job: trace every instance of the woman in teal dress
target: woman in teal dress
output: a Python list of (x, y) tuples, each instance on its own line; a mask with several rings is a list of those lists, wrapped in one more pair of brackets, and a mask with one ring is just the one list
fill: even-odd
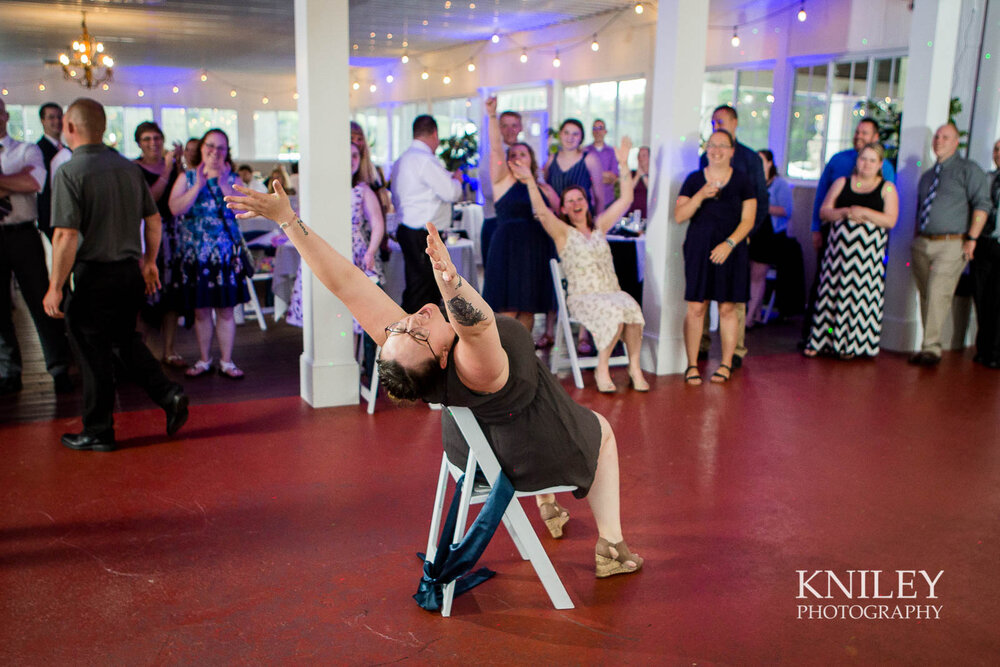
[(234, 306), (246, 302), (249, 298), (240, 253), (241, 232), (231, 210), (225, 207), (224, 197), (234, 193), (233, 184), (238, 177), (232, 172), (228, 136), (221, 129), (211, 129), (200, 139), (198, 153), (199, 163), (175, 183), (170, 196), (170, 208), (176, 219), (178, 246), (173, 258), (172, 285), (185, 311), (195, 313), (195, 330), (201, 358), (185, 372), (190, 377), (197, 377), (213, 371), (211, 345), (214, 331), (219, 344), (220, 354), (219, 374), (232, 379), (240, 379), (244, 374), (232, 361), (235, 333)]

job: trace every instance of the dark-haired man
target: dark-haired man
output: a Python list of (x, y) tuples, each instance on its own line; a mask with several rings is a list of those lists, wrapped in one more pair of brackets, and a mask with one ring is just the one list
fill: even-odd
[(971, 274), (973, 278), (973, 295), (976, 307), (977, 321), (976, 353), (974, 361), (992, 369), (1000, 369), (1000, 225), (998, 225), (998, 213), (1000, 213), (1000, 139), (994, 143), (992, 154), (994, 169), (989, 175), (991, 210), (986, 225), (980, 233), (971, 265)]
[(50, 214), (52, 159), (63, 147), (61, 139), (63, 112), (62, 107), (55, 103), (50, 102), (40, 106), (39, 113), (44, 135), (38, 140), (37, 144), (42, 153), (47, 175), (43, 190), (37, 195), (38, 215), (38, 228), (51, 239), (52, 234)]
[(431, 263), (425, 251), (427, 246), (427, 223), (432, 221), (439, 230), (449, 227), (451, 222), (451, 203), (458, 201), (462, 193), (460, 171), (449, 174), (435, 155), (439, 142), (437, 123), (430, 115), (420, 115), (413, 121), (413, 143), (397, 160), (392, 171), (392, 187), (393, 203), (401, 221), (395, 235), (404, 256), (405, 285), (401, 306), (408, 312), (415, 312), (428, 303), (438, 303), (440, 298)]
[[(126, 377), (134, 380), (166, 413), (166, 433), (171, 436), (187, 421), (189, 401), (181, 386), (168, 380), (136, 330), (136, 319), (145, 296), (160, 287), (156, 258), (161, 238), (161, 220), (153, 197), (138, 166), (101, 142), (107, 122), (103, 106), (90, 98), (81, 98), (72, 103), (65, 114), (63, 136), (68, 147), (73, 151), (72, 158), (57, 171), (53, 185), (53, 267), (43, 307), (51, 318), (65, 318), (78, 354), (83, 380), (83, 431), (62, 435), (61, 444), (71, 449), (109, 452), (116, 448), (113, 420), (116, 377), (114, 360), (119, 361)], [(140, 223), (145, 218), (145, 237), (141, 240)]]

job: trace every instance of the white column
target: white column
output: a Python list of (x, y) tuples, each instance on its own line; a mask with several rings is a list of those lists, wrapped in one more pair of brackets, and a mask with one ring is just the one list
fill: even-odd
[(886, 286), (886, 302), (881, 345), (890, 351), (915, 351), (919, 345), (922, 333), (917, 294), (910, 266), (910, 246), (914, 237), (917, 208), (917, 191), (920, 175), (934, 164), (930, 141), (937, 127), (947, 122), (958, 39), (962, 0), (940, 0), (936, 2), (917, 2), (914, 6), (908, 52), (909, 60), (905, 96), (905, 112), (902, 120), (900, 148), (897, 166), (897, 184), (900, 195), (899, 219), (890, 236)]
[(643, 367), (659, 375), (682, 372), (686, 365), (683, 343), (684, 293), (684, 269), (682, 249), (686, 228), (676, 224), (673, 218), (674, 201), (686, 175), (698, 167), (700, 107), (706, 57), (709, 3), (699, 0), (677, 0), (658, 4), (655, 56), (651, 91), (652, 99), (651, 119), (652, 181), (649, 196), (649, 224), (647, 229), (645, 273), (643, 303), (646, 322), (644, 334)]
[[(351, 257), (349, 142), (348, 0), (295, 0), (296, 74), (299, 97), (300, 189), (300, 216), (339, 252)], [(303, 272), (304, 348), (300, 361), (301, 395), (312, 407), (358, 404), (359, 400), (359, 371), (353, 355), (353, 330), (351, 313), (307, 270)]]
[[(969, 136), (970, 146), (969, 158), (973, 160), (987, 171), (992, 170), (992, 146), (1000, 136), (1000, 57), (1000, 1), (988, 4), (988, 9), (981, 53), (979, 48), (972, 50), (978, 59), (979, 80), (972, 83), (978, 87), (973, 115), (973, 121)], [(991, 56), (988, 60), (984, 57), (987, 53)]]
[[(783, 174), (787, 174), (787, 168), (789, 117), (793, 102), (795, 69), (789, 59), (789, 46), (792, 27), (796, 12), (790, 11), (782, 15), (785, 19), (780, 33), (774, 38), (777, 42), (777, 55), (773, 72), (773, 95), (774, 101), (770, 106), (769, 136), (772, 140), (770, 148), (775, 154), (775, 164)], [(776, 20), (781, 21), (780, 15)]]

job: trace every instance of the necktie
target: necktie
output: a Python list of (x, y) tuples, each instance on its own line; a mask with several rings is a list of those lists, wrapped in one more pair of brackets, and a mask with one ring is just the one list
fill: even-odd
[(941, 169), (941, 162), (935, 164), (933, 175), (933, 179), (931, 183), (927, 194), (921, 203), (919, 214), (919, 231), (922, 232), (929, 222), (929, 216), (932, 204), (936, 196), (936, 190), (939, 184)]
[[(0, 221), (2, 221), (11, 213), (12, 207), (10, 196), (0, 197)], [(4, 145), (0, 145), (0, 174), (3, 174), (2, 163), (2, 154), (4, 149)]]

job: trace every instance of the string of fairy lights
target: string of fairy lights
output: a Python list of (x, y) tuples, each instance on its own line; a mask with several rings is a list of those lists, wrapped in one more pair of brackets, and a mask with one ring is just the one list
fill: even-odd
[[(756, 24), (765, 22), (780, 15), (793, 11), (797, 8), (796, 17), (798, 21), (803, 23), (807, 20), (808, 16), (806, 9), (806, 0), (793, 0), (793, 2), (753, 19), (736, 23), (731, 26), (732, 34), (730, 42), (733, 48), (738, 48), (741, 44), (741, 39), (739, 35), (740, 29), (749, 27)], [(730, 24), (724, 25), (709, 25), (709, 29), (716, 30), (730, 30)]]
[[(180, 95), (202, 85), (214, 85), (224, 90), (229, 88), (229, 98), (254, 98), (264, 105), (282, 99), (295, 101), (299, 99), (299, 93), (292, 87), (276, 92), (250, 88), (240, 84), (236, 84), (216, 72), (206, 69), (194, 72), (188, 77), (173, 77), (169, 79), (143, 84), (125, 83), (117, 81), (112, 82), (114, 88), (119, 91), (124, 87), (131, 89), (131, 93), (140, 99), (145, 98), (153, 88), (168, 90), (171, 95)], [(0, 95), (8, 96), (11, 88), (16, 89), (20, 87), (33, 88), (40, 92), (46, 91), (48, 86), (45, 80), (32, 79), (16, 82), (9, 82), (0, 88)], [(109, 91), (113, 86), (106, 82), (93, 91)]]
[[(550, 24), (526, 30), (522, 29), (507, 34), (497, 27), (488, 39), (476, 44), (462, 60), (464, 68), (471, 73), (477, 69), (476, 61), (485, 49), (503, 42), (509, 43), (511, 52), (519, 54), (517, 59), (523, 66), (536, 56), (551, 57), (552, 67), (559, 68), (565, 55), (585, 47), (596, 53), (600, 50), (599, 35), (605, 32), (617, 21), (630, 13), (642, 16), (651, 3), (634, 2), (620, 8), (570, 21), (559, 21), (561, 25), (607, 17), (604, 22), (593, 32), (590, 38), (575, 39), (529, 47), (517, 36), (552, 28)], [(404, 22), (404, 35), (401, 45), (404, 51), (399, 60), (399, 67), (409, 71), (401, 74), (398, 68), (384, 74), (384, 83), (390, 84), (410, 72), (419, 72), (420, 80), (427, 81), (433, 77), (446, 86), (453, 82), (456, 68), (434, 68), (422, 62), (420, 56), (410, 53), (406, 32), (408, 28)], [(357, 91), (363, 86), (360, 78), (355, 77), (351, 85), (352, 90)], [(373, 93), (377, 91), (379, 83), (372, 81), (366, 82), (369, 92)], [(352, 46), (352, 54), (360, 53), (361, 45), (355, 42)], [(425, 58), (437, 51), (429, 51), (420, 54)], [(445, 0), (445, 9), (450, 9), (453, 3)], [(372, 41), (377, 35), (373, 32), (369, 36)], [(387, 33), (386, 38), (392, 40), (393, 34)], [(469, 8), (474, 9), (476, 5), (471, 1)], [(426, 26), (428, 20), (423, 20), (421, 25)]]

